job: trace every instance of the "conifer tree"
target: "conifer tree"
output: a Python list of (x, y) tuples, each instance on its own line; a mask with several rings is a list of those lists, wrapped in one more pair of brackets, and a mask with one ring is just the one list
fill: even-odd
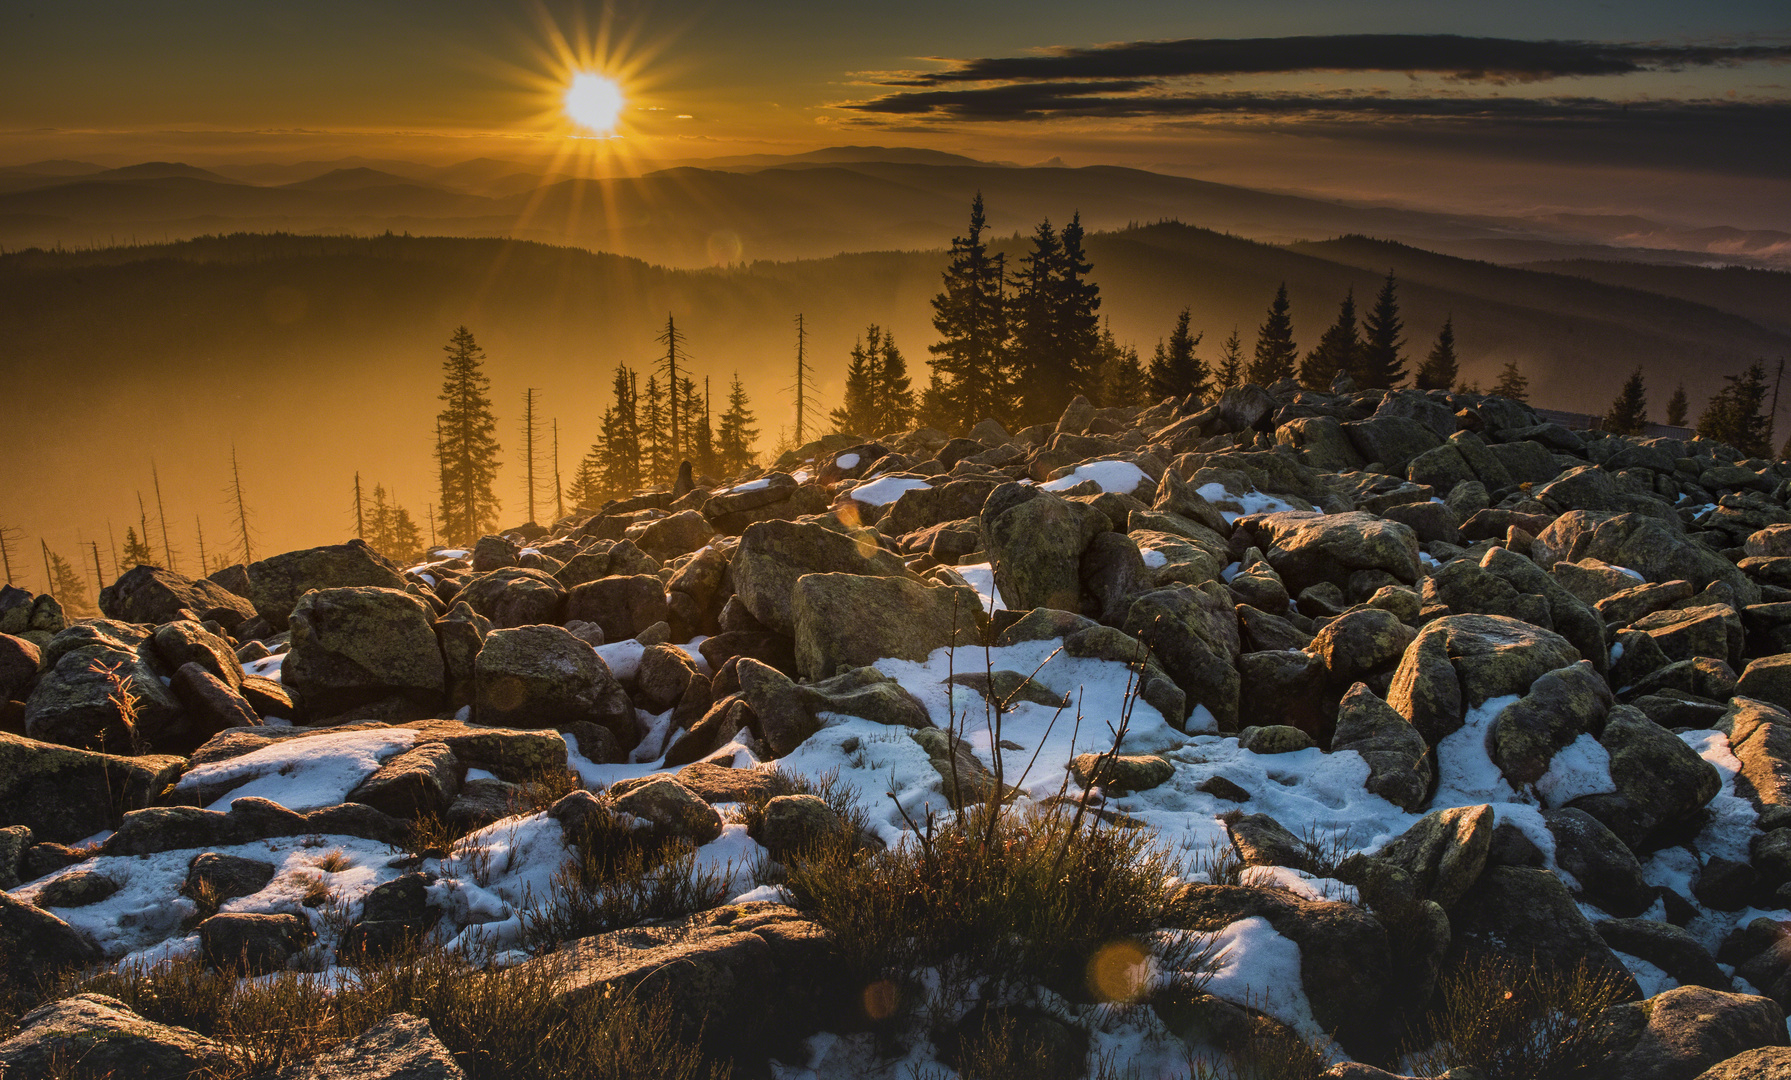
[(1151, 395), (1158, 400), (1170, 397), (1180, 398), (1190, 395), (1203, 398), (1208, 391), (1209, 373), (1206, 364), (1194, 354), (1203, 334), (1190, 332), (1191, 310), (1184, 306), (1166, 345), (1160, 342), (1149, 366), (1148, 379)]
[(1526, 403), (1528, 399), (1528, 379), (1521, 371), (1515, 361), (1506, 362), (1498, 380), (1489, 392), (1493, 395), (1502, 397), (1521, 403)]
[(760, 432), (753, 425), (756, 419), (749, 406), (749, 400), (736, 371), (730, 386), (728, 410), (723, 414), (718, 427), (717, 440), (718, 466), (724, 475), (732, 476), (752, 465), (754, 460), (753, 446)]
[(643, 441), (638, 408), (636, 374), (619, 364), (612, 379), (614, 402), (604, 413), (600, 438), (587, 457), (601, 478), (594, 491), (588, 483), (578, 502), (581, 507), (595, 510), (605, 499), (635, 492), (643, 485)]
[(1109, 328), (1104, 328), (1098, 346), (1099, 354), (1103, 357), (1101, 369), (1101, 383), (1099, 394), (1094, 399), (1105, 407), (1137, 407), (1151, 404), (1151, 394), (1149, 380), (1135, 347), (1118, 345)]
[[(829, 414), (836, 432), (867, 439), (874, 437), (875, 411), (873, 400), (874, 389), (871, 353), (867, 350), (864, 338), (860, 337), (855, 343), (849, 355), (842, 404)], [(878, 333), (878, 328), (873, 324), (870, 331)]]
[(936, 381), (929, 396), (937, 411), (928, 420), (954, 431), (964, 430), (986, 418), (1001, 418), (1011, 413), (1012, 395), (1008, 350), (1009, 327), (1003, 290), (1004, 257), (990, 252), (982, 237), (986, 222), (980, 191), (973, 200), (968, 235), (953, 238), (949, 264), (943, 275), (943, 289), (933, 300), (935, 329), (943, 339), (929, 347)]
[(1241, 384), (1244, 367), (1241, 351), (1241, 341), (1235, 325), (1231, 334), (1222, 344), (1220, 357), (1214, 373), (1214, 392), (1219, 393)]
[(134, 526), (127, 526), (127, 530), (122, 557), (123, 563), (131, 569), (141, 565), (156, 566), (157, 561), (148, 544), (139, 537)]
[(1455, 350), (1455, 342), (1451, 315), (1446, 320), (1429, 353), (1417, 372), (1414, 385), (1421, 390), (1451, 390), (1459, 376), (1459, 365)]
[(68, 615), (75, 617), (90, 617), (99, 613), (92, 603), (88, 589), (80, 573), (68, 561), (45, 545), (43, 549), (46, 562), (46, 575), (49, 581), (49, 591), (63, 607)]
[(1683, 427), (1686, 421), (1689, 405), (1683, 382), (1681, 382), (1667, 402), (1665, 424), (1676, 427)]
[(870, 324), (863, 337), (857, 340), (849, 355), (843, 403), (829, 414), (837, 432), (869, 438), (888, 432), (906, 430), (915, 413), (915, 399), (905, 361), (891, 335), (876, 324)]
[(1298, 353), (1293, 341), (1286, 285), (1282, 282), (1269, 308), (1264, 322), (1260, 328), (1253, 359), (1247, 371), (1247, 381), (1265, 387), (1293, 376), (1295, 363)]
[(445, 403), (439, 420), (439, 453), (443, 526), (451, 542), (468, 546), (496, 527), (498, 504), (494, 491), (499, 446), (494, 436), (496, 424), (489, 395), (489, 380), (481, 368), (485, 355), (465, 325), (458, 327), (445, 349), (444, 380), (439, 400)]
[(1088, 278), (1093, 268), (1086, 255), (1083, 244), (1085, 233), (1077, 210), (1061, 233), (1062, 255), (1055, 284), (1058, 339), (1070, 381), (1064, 404), (1076, 394), (1091, 395), (1097, 389), (1099, 377), (1100, 322), (1098, 312), (1101, 305), (1099, 286)]
[(1324, 390), (1329, 388), (1334, 378), (1340, 373), (1353, 375), (1359, 368), (1362, 344), (1359, 338), (1352, 287), (1340, 305), (1337, 321), (1323, 332), (1317, 346), (1306, 355), (1299, 368), (1299, 383), (1309, 389)]
[(666, 374), (664, 385), (669, 398), (665, 403), (664, 436), (660, 444), (666, 449), (682, 446), (682, 419), (677, 392), (681, 384), (680, 362), (688, 363), (684, 335), (676, 329), (672, 314), (668, 313), (666, 329), (655, 340), (665, 348), (665, 353), (658, 361), (658, 369)]
[(874, 323), (867, 331), (867, 342), (875, 341), (875, 348), (866, 348), (871, 352), (872, 398), (874, 409), (873, 427), (878, 434), (907, 430), (913, 421), (916, 411), (916, 401), (906, 363), (890, 332), (880, 330)]
[(715, 437), (709, 402), (709, 377), (705, 376), (703, 393), (697, 398), (692, 383), (690, 425), (693, 435), (690, 459), (698, 476), (712, 474), (715, 467)]
[(1063, 257), (1063, 247), (1048, 219), (1038, 225), (1032, 238), (1032, 251), (1021, 258), (1019, 271), (1011, 281), (1014, 291), (1010, 306), (1012, 337), (1010, 353), (1018, 402), (1018, 422), (1023, 425), (1047, 422), (1061, 412), (1062, 405), (1069, 400), (1069, 372), (1058, 340), (1056, 283)]
[(601, 453), (598, 445), (593, 445), (574, 468), (571, 482), (564, 493), (576, 511), (596, 510), (603, 501), (604, 488)]
[(382, 484), (376, 483), (365, 521), (366, 532), (361, 535), (373, 549), (389, 556), (393, 555), (391, 543), (392, 509), (387, 500), (387, 494)]
[(1648, 423), (1646, 392), (1642, 369), (1638, 366), (1626, 380), (1602, 421), (1602, 430), (1625, 435), (1640, 435)]
[(1371, 309), (1362, 324), (1362, 339), (1353, 376), (1359, 388), (1391, 388), (1403, 381), (1407, 375), (1400, 351), (1405, 343), (1400, 337), (1403, 327), (1398, 312), (1395, 275), (1390, 269)]
[(640, 414), (641, 448), (643, 479), (647, 486), (662, 486), (670, 483), (675, 465), (671, 433), (668, 429), (665, 396), (661, 391), (656, 376), (650, 376)]
[(1713, 439), (1726, 443), (1750, 457), (1764, 458), (1770, 456), (1773, 431), (1773, 418), (1763, 412), (1768, 393), (1763, 363), (1756, 361), (1738, 375), (1725, 375), (1726, 386), (1711, 398), (1698, 420), (1696, 432), (1699, 437)]

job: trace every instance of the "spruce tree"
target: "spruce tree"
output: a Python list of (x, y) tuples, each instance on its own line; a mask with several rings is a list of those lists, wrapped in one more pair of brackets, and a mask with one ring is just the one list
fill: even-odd
[(1062, 246), (1048, 219), (1038, 225), (1032, 238), (1032, 251), (1020, 259), (1020, 271), (1012, 278), (1013, 296), (1009, 306), (1012, 335), (1010, 354), (1018, 403), (1017, 420), (1023, 426), (1052, 421), (1068, 401), (1069, 378), (1057, 333), (1055, 284), (1063, 254)]
[(649, 376), (644, 402), (640, 411), (641, 455), (644, 482), (649, 486), (663, 486), (670, 484), (675, 466), (671, 436), (667, 426), (665, 396), (661, 391), (656, 376)]
[(572, 479), (565, 492), (566, 496), (576, 511), (596, 510), (601, 504), (605, 493), (601, 450), (595, 443), (579, 461), (573, 470)]
[(689, 425), (693, 433), (690, 459), (698, 476), (711, 475), (715, 468), (715, 436), (709, 404), (708, 377), (705, 376), (704, 388), (700, 397), (696, 394), (692, 383), (691, 408)]
[(1092, 395), (1097, 388), (1099, 376), (1100, 325), (1098, 312), (1101, 305), (1099, 286), (1087, 278), (1093, 268), (1083, 248), (1084, 234), (1078, 210), (1060, 234), (1062, 253), (1054, 286), (1056, 297), (1055, 313), (1058, 343), (1070, 381), (1065, 403), (1076, 394)]
[(1336, 376), (1341, 373), (1353, 375), (1358, 368), (1362, 344), (1359, 338), (1352, 287), (1340, 305), (1338, 320), (1323, 332), (1318, 344), (1300, 364), (1299, 379), (1302, 386), (1316, 390), (1327, 390)]
[(1100, 390), (1094, 399), (1104, 407), (1130, 408), (1148, 405), (1151, 401), (1150, 383), (1135, 346), (1119, 346), (1109, 328), (1104, 328), (1098, 346), (1098, 353), (1102, 357)]
[(1160, 343), (1149, 367), (1148, 376), (1150, 392), (1157, 400), (1170, 397), (1180, 398), (1190, 395), (1203, 398), (1208, 390), (1209, 374), (1206, 364), (1195, 355), (1195, 350), (1203, 334), (1190, 332), (1191, 309), (1184, 307), (1166, 344)]
[(1415, 386), (1421, 390), (1449, 390), (1453, 388), (1459, 375), (1459, 365), (1455, 351), (1455, 342), (1451, 315), (1446, 320), (1437, 338), (1425, 360), (1420, 367), (1415, 378)]
[(490, 385), (482, 366), (485, 355), (468, 329), (460, 325), (445, 348), (444, 381), (439, 399), (446, 404), (438, 417), (440, 428), (438, 452), (442, 487), (441, 496), (444, 529), (452, 542), (467, 547), (496, 527), (498, 502), (493, 491), (500, 447), (494, 437), (496, 424), (489, 395)]
[(1756, 361), (1738, 375), (1725, 375), (1726, 386), (1712, 397), (1698, 420), (1696, 432), (1699, 437), (1713, 439), (1726, 443), (1750, 457), (1767, 458), (1772, 452), (1773, 418), (1763, 412), (1769, 389), (1765, 377), (1763, 363)]
[[(665, 372), (664, 386), (670, 398), (662, 404), (665, 409), (662, 448), (668, 450), (682, 445), (682, 419), (677, 392), (681, 384), (680, 363), (688, 364), (688, 357), (685, 352), (685, 336), (676, 329), (672, 314), (668, 313), (666, 329), (655, 339), (666, 351), (658, 360), (658, 370)], [(651, 378), (648, 390), (654, 389)]]
[(978, 192), (972, 205), (968, 235), (954, 238), (941, 292), (933, 298), (934, 326), (943, 339), (931, 346), (933, 372), (938, 378), (932, 398), (937, 412), (928, 421), (960, 432), (987, 418), (1002, 419), (1012, 411), (1011, 374), (1008, 361), (1008, 320), (1003, 292), (1004, 258), (989, 251), (982, 237), (986, 224), (982, 195)]
[(869, 435), (908, 430), (916, 412), (916, 401), (906, 363), (893, 338), (893, 334), (873, 324), (867, 329), (867, 350), (870, 354), (872, 383), (873, 431)]
[(1265, 387), (1293, 376), (1295, 363), (1298, 353), (1293, 341), (1286, 285), (1282, 282), (1260, 329), (1253, 360), (1247, 371), (1247, 381)]
[(756, 419), (750, 408), (747, 396), (736, 371), (731, 383), (728, 408), (720, 420), (717, 436), (717, 448), (718, 466), (725, 475), (734, 476), (754, 463), (753, 445), (759, 436), (758, 428), (752, 426)]
[(1244, 365), (1241, 352), (1241, 341), (1235, 325), (1231, 334), (1222, 344), (1220, 357), (1214, 373), (1214, 390), (1216, 394), (1239, 385), (1243, 377)]
[(82, 576), (71, 563), (45, 546), (44, 550), (49, 581), (49, 591), (71, 617), (89, 617), (99, 614), (93, 605), (88, 588)]
[(1505, 364), (1498, 380), (1489, 392), (1493, 395), (1503, 397), (1519, 403), (1528, 403), (1528, 377), (1523, 375), (1516, 362), (1512, 361)]
[(122, 557), (124, 564), (132, 569), (140, 565), (157, 566), (157, 561), (148, 544), (139, 537), (134, 526), (127, 526), (127, 530)]
[(635, 374), (625, 367), (618, 364), (612, 382), (614, 402), (604, 413), (599, 443), (592, 447), (592, 452), (601, 462), (601, 481), (595, 491), (586, 490), (580, 505), (594, 510), (606, 498), (630, 494), (643, 485), (642, 435), (639, 418)]
[(873, 402), (874, 387), (873, 383), (872, 358), (861, 336), (855, 343), (849, 355), (842, 404), (830, 413), (830, 419), (839, 433), (868, 439), (874, 437), (875, 412)]
[(421, 530), (407, 510), (401, 506), (394, 504), (390, 527), (390, 554), (404, 563), (414, 562), (424, 553), (424, 542)]
[(1665, 424), (1676, 427), (1683, 427), (1687, 418), (1689, 405), (1683, 381), (1677, 387), (1667, 403)]
[(1391, 388), (1403, 381), (1407, 375), (1400, 351), (1405, 343), (1400, 337), (1403, 327), (1398, 312), (1395, 275), (1390, 269), (1371, 309), (1362, 324), (1362, 338), (1356, 366), (1352, 374), (1359, 388)]
[(1637, 435), (1642, 433), (1648, 422), (1644, 377), (1639, 365), (1626, 380), (1602, 421), (1602, 430), (1625, 435)]

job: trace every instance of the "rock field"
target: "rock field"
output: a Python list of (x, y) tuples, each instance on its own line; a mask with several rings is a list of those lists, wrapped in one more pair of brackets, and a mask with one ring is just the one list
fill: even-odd
[[(1206, 991), (1214, 1007), (1333, 1041), (1331, 1077), (1386, 1077), (1399, 1019), (1424, 1006), (1442, 974), (1484, 952), (1609, 974), (1621, 987), (1612, 1053), (1594, 1071), (1609, 1078), (1791, 1077), (1791, 465), (1746, 459), (1722, 444), (1569, 431), (1504, 398), (1411, 391), (1317, 394), (1284, 384), (1134, 411), (1073, 403), (1055, 426), (823, 438), (756, 474), (692, 479), (400, 568), (359, 541), (272, 556), (198, 580), (139, 565), (102, 592), (103, 620), (68, 621), (53, 598), (0, 589), (0, 954), (14, 972), (198, 957), (259, 972), (336, 970), (415, 938), (562, 973), (568, 996), (668, 980), (680, 1008), (718, 1030), (775, 1028), (807, 1056), (772, 1067), (779, 1077), (897, 1075), (934, 1059), (923, 1039), (892, 1060), (840, 1013), (828, 937), (751, 868), (829, 821), (789, 804), (750, 831), (730, 812), (776, 768), (813, 779), (834, 773), (870, 813), (867, 843), (902, 844), (916, 821), (1010, 786), (1021, 800), (1084, 799), (1115, 827), (1149, 826), (1186, 864), (1178, 930), (1215, 934), (1230, 946)], [(733, 902), (682, 921), (530, 950), (528, 914), (593, 816), (689, 841)], [(176, 1076), (214, 1064), (228, 1048), (89, 993), (43, 1005), (0, 1044), (0, 1075), (28, 1075), (70, 1031)], [(1167, 1017), (1124, 1020), (1064, 1001), (1053, 1022), (1153, 1075), (1184, 1058)], [(335, 1055), (346, 1062), (408, 1061), (419, 1077), (459, 1075), (424, 1022), (400, 1014)], [(418, 843), (419, 820), (462, 837), (437, 850)], [(571, 771), (579, 788), (544, 801), (536, 788)], [(664, 974), (680, 959), (726, 980)]]

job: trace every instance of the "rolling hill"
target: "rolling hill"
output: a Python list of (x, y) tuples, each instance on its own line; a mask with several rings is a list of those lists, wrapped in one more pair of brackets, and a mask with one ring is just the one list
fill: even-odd
[[(692, 371), (720, 396), (737, 370), (753, 400), (767, 447), (788, 427), (795, 314), (803, 312), (823, 404), (838, 402), (847, 350), (870, 321), (890, 329), (922, 383), (943, 251), (874, 252), (701, 271), (672, 270), (620, 256), (524, 242), (391, 235), (370, 238), (240, 235), (174, 244), (70, 253), (24, 252), (0, 256), (0, 365), (20, 422), (0, 484), (0, 520), (67, 547), (133, 521), (154, 460), (179, 534), (197, 516), (221, 532), (230, 447), (238, 448), (249, 490), (269, 493), (264, 506), (313, 507), (301, 517), (259, 520), (262, 541), (281, 549), (340, 538), (352, 474), (386, 486), (419, 514), (432, 497), (431, 436), (443, 345), (456, 325), (469, 325), (486, 351), (505, 453), (500, 495), (514, 506), (518, 402), (527, 386), (559, 424), (561, 469), (569, 470), (595, 435), (618, 362), (648, 374), (668, 312), (688, 337)], [(1353, 239), (1280, 247), (1174, 223), (1090, 235), (1087, 245), (1112, 330), (1147, 356), (1186, 304), (1208, 359), (1235, 325), (1248, 350), (1276, 284), (1288, 282), (1297, 342), (1309, 348), (1349, 287), (1365, 304), (1390, 265), (1397, 270), (1411, 356), (1421, 356), (1445, 317), (1454, 317), (1465, 378), (1488, 384), (1508, 359), (1523, 365), (1539, 403), (1600, 412), (1630, 369), (1642, 365), (1657, 398), (1684, 378), (1695, 406), (1749, 360), (1791, 352), (1791, 336), (1707, 305), (1571, 276), (1470, 262), (1385, 242)]]

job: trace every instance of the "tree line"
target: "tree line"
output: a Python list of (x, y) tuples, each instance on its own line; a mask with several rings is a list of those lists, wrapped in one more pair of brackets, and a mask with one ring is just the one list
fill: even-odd
[[(1191, 308), (1183, 309), (1147, 364), (1132, 346), (1120, 346), (1099, 319), (1100, 293), (1083, 247), (1084, 233), (1077, 213), (1060, 233), (1041, 221), (1030, 238), (1030, 249), (1009, 274), (1005, 254), (991, 250), (981, 193), (972, 202), (968, 233), (953, 239), (941, 290), (932, 300), (939, 341), (930, 346), (932, 375), (915, 408), (919, 421), (950, 431), (961, 431), (986, 418), (1024, 426), (1055, 420), (1070, 400), (1080, 394), (1103, 406), (1141, 406), (1170, 397), (1206, 397), (1247, 381), (1268, 387), (1289, 378), (1310, 389), (1329, 389), (1340, 376), (1363, 389), (1396, 387), (1407, 378), (1396, 277), (1389, 271), (1369, 313), (1358, 323), (1352, 289), (1342, 300), (1337, 318), (1303, 359), (1294, 341), (1286, 285), (1282, 283), (1268, 307), (1248, 360), (1236, 326), (1211, 365), (1197, 353), (1205, 334), (1190, 327)], [(1460, 376), (1451, 318), (1412, 377), (1418, 389), (1450, 389)], [(878, 398), (875, 368), (856, 357), (849, 365), (846, 392), (849, 403)], [(848, 404), (843, 416), (857, 422), (876, 416), (864, 405)], [(897, 428), (861, 425), (853, 433), (870, 434)]]

